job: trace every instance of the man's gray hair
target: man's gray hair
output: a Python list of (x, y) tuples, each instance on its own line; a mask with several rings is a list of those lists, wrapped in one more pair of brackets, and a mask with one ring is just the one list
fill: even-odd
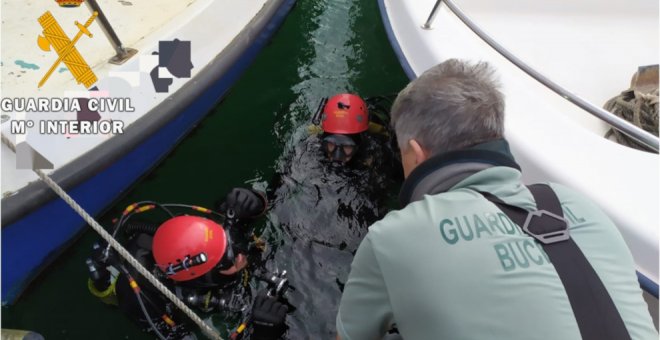
[(396, 133), (401, 150), (407, 149), (409, 140), (414, 139), (431, 155), (456, 150), (503, 137), (504, 129), (504, 98), (494, 77), (494, 71), (485, 61), (474, 64), (454, 59), (450, 59), (429, 69), (403, 89), (398, 95), (391, 109), (391, 123)]

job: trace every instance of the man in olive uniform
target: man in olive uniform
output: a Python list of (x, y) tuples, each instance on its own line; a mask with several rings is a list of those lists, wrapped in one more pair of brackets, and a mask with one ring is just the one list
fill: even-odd
[[(493, 70), (485, 63), (472, 64), (454, 60), (449, 60), (427, 71), (401, 91), (392, 107), (391, 118), (401, 151), (405, 180), (400, 196), (404, 209), (390, 213), (371, 226), (355, 255), (343, 293), (336, 321), (338, 337), (344, 340), (379, 339), (395, 323), (403, 339), (658, 339), (637, 281), (633, 259), (616, 226), (598, 207), (577, 192), (555, 183), (542, 187), (556, 197), (537, 195), (538, 189), (522, 184), (521, 172), (504, 139), (504, 99), (493, 78)], [(572, 242), (595, 273), (595, 279), (586, 285), (587, 293), (577, 296), (568, 293), (574, 279), (563, 275), (580, 256), (563, 261), (557, 259), (564, 255), (548, 247), (568, 247)], [(551, 240), (531, 227), (545, 221), (525, 221), (526, 231), (511, 215), (543, 211), (547, 216), (550, 201), (555, 202), (554, 217), (559, 237)], [(600, 304), (592, 303), (589, 290), (604, 287), (595, 297)], [(584, 326), (607, 318), (615, 321), (602, 323), (601, 327)], [(609, 301), (611, 314), (599, 307)], [(573, 276), (587, 275), (585, 270), (577, 270)]]

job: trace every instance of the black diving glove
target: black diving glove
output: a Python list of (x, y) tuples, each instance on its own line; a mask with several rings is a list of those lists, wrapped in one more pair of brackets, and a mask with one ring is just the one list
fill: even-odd
[(232, 209), (237, 219), (253, 218), (257, 217), (265, 212), (267, 205), (266, 197), (261, 193), (250, 189), (242, 188), (233, 188), (227, 195), (223, 203), (219, 206), (218, 210), (224, 213), (226, 213), (228, 209)]
[(284, 333), (286, 329), (285, 324), (285, 320), (288, 309), (286, 305), (280, 302), (274, 297), (268, 296), (265, 290), (261, 290), (255, 299), (252, 310), (252, 317), (253, 331), (250, 340), (272, 340), (279, 339)]

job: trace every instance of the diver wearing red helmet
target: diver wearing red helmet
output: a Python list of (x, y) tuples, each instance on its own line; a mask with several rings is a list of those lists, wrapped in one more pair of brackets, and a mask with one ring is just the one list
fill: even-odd
[(369, 126), (369, 117), (366, 103), (359, 96), (351, 94), (339, 94), (330, 98), (324, 106), (321, 121), (321, 127), (323, 131), (322, 142), (322, 146), (328, 158), (334, 161), (345, 163), (349, 162), (355, 154), (360, 143), (360, 134), (368, 130)]
[(360, 149), (363, 143), (366, 132), (387, 134), (385, 127), (371, 121), (369, 106), (362, 98), (354, 94), (342, 93), (322, 101), (319, 110), (323, 107), (321, 116), (313, 119), (316, 121), (320, 120), (322, 148), (327, 157), (332, 161), (345, 164), (351, 161)]
[[(272, 205), (269, 210), (267, 227), (278, 231), (273, 237), (281, 246), (270, 254), (268, 260), (281, 264), (290, 272), (291, 284), (296, 286), (296, 294), (290, 294), (288, 302), (297, 309), (287, 316), (288, 336), (292, 339), (324, 339), (335, 332), (336, 303), (340, 300), (342, 286), (354, 253), (369, 225), (384, 216), (386, 203), (397, 180), (397, 174), (401, 171), (400, 164), (392, 160), (397, 155), (392, 148), (397, 145), (392, 142), (385, 128), (375, 129), (374, 122), (387, 122), (392, 96), (369, 97), (363, 100), (356, 96), (345, 94), (321, 102), (310, 119), (312, 124), (301, 124), (283, 142), (285, 148), (276, 162), (275, 173), (268, 186)], [(306, 113), (294, 109), (279, 119), (297, 121)], [(310, 303), (309, 297), (323, 295), (323, 303)], [(299, 108), (295, 104), (289, 108)]]
[[(224, 201), (217, 209), (226, 216), (224, 227), (211, 220), (195, 216), (178, 216), (168, 220), (157, 228), (153, 238), (153, 254), (157, 267), (166, 274), (169, 279), (193, 286), (218, 286), (224, 281), (231, 280), (232, 276), (247, 266), (247, 256), (252, 230), (245, 221), (254, 219), (265, 212), (267, 205), (265, 195), (259, 192), (243, 188), (233, 188)], [(178, 271), (173, 271), (172, 266), (184, 262), (185, 256), (192, 257), (198, 256), (203, 256), (205, 261), (194, 267)]]
[[(160, 204), (152, 202), (143, 202), (129, 205), (115, 225), (114, 235), (122, 226), (129, 239), (126, 247), (138, 261), (153, 273), (177, 295), (186, 304), (203, 312), (244, 312), (249, 286), (236, 284), (239, 274), (249, 264), (247, 259), (254, 236), (248, 222), (264, 213), (268, 203), (263, 193), (243, 188), (233, 188), (216, 212), (202, 207), (174, 204)], [(115, 304), (148, 331), (152, 331), (161, 339), (195, 338), (185, 325), (177, 322), (185, 319), (177, 314), (173, 305), (156, 290), (132, 268), (119, 259), (109, 247), (95, 246), (95, 253), (87, 262), (90, 274), (89, 288), (92, 293), (106, 302)], [(285, 331), (284, 320), (288, 309), (274, 297), (283, 294), (289, 284), (284, 275), (276, 273), (266, 277), (271, 294), (259, 293), (254, 302), (250, 319), (252, 323), (247, 332), (239, 331), (241, 336), (249, 334), (250, 339), (268, 340), (278, 338)], [(158, 208), (172, 216), (161, 225), (129, 221), (132, 216)], [(174, 215), (172, 209), (186, 206), (206, 216)], [(222, 215), (226, 216), (221, 224), (218, 220)]]

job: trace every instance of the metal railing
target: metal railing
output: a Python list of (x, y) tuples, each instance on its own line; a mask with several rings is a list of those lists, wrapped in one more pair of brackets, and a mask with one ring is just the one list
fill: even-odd
[(596, 117), (604, 121), (617, 130), (623, 133), (657, 153), (659, 149), (660, 142), (658, 137), (640, 128), (608, 111), (596, 106), (576, 95), (554, 82), (525, 63), (503, 47), (481, 29), (457, 6), (450, 0), (437, 0), (427, 20), (421, 27), (425, 29), (430, 29), (441, 3), (444, 2), (451, 11), (467, 26), (484, 41), (504, 57), (530, 76), (564, 98)]
[(100, 27), (115, 50), (116, 54), (109, 61), (110, 63), (120, 65), (137, 53), (137, 50), (131, 48), (127, 48), (123, 46), (121, 41), (112, 27), (110, 23), (102, 10), (96, 0), (87, 0), (86, 3), (92, 12), (97, 12)]

